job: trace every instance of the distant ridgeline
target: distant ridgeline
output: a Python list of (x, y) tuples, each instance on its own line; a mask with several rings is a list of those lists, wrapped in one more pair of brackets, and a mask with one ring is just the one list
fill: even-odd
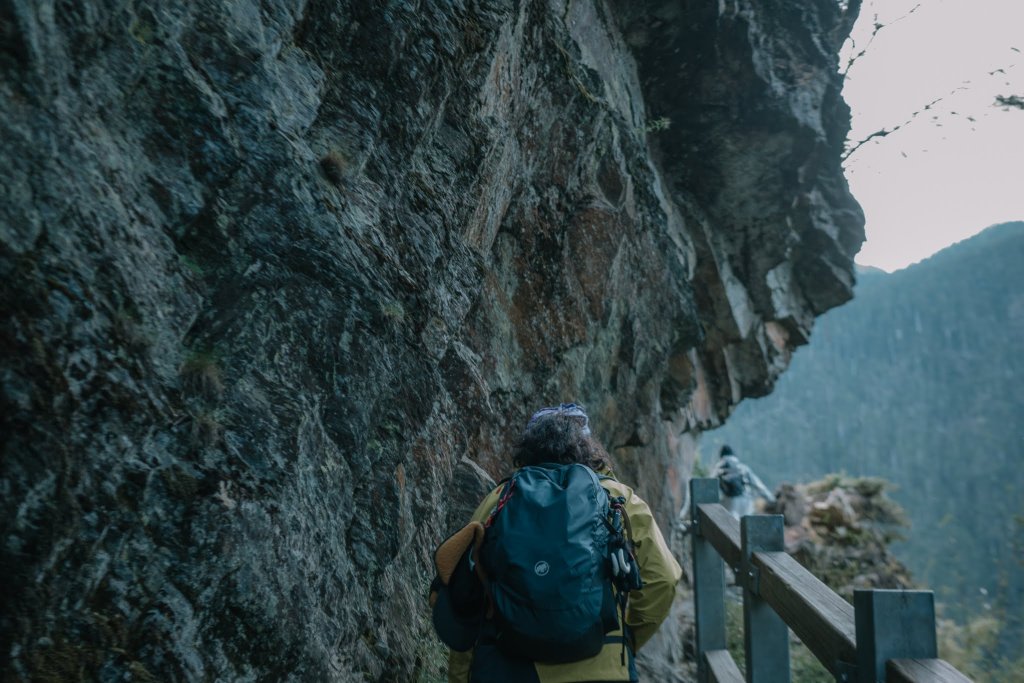
[(854, 301), (825, 315), (816, 325), (810, 346), (800, 350), (770, 396), (741, 404), (723, 428), (703, 437), (704, 458), (713, 457), (719, 444), (727, 442), (771, 485), (817, 479), (830, 472), (884, 477), (897, 485), (891, 496), (907, 510), (912, 526), (905, 543), (895, 547), (920, 584), (934, 589), (948, 616), (959, 618), (986, 612), (1005, 622), (1000, 644), (1003, 653), (1024, 650), (1024, 367), (1024, 221), (995, 226), (920, 263), (890, 275), (872, 269), (861, 274)]

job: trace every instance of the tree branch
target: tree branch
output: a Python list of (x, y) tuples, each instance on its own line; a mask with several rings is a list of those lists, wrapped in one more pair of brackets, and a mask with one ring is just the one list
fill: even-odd
[(1010, 95), (1006, 96), (997, 94), (995, 102), (997, 106), (1001, 106), (1007, 109), (1012, 108), (1016, 108), (1024, 110), (1024, 97), (1016, 95)]
[(842, 155), (841, 160), (843, 162), (847, 161), (855, 152), (865, 144), (870, 141), (877, 138), (885, 137), (899, 130), (909, 124), (920, 114), (931, 109), (936, 104), (940, 102), (953, 93), (963, 89), (965, 89), (960, 86), (949, 93), (930, 102), (920, 109), (912, 113), (908, 119), (901, 123), (891, 128), (884, 128), (869, 135), (856, 143)]
[[(885, 24), (879, 22), (879, 16), (876, 12), (873, 18), (873, 30), (865, 47), (851, 56), (847, 62), (846, 67), (841, 72), (841, 76), (845, 78), (856, 61), (866, 54), (880, 31), (885, 28), (893, 25), (907, 18), (919, 9), (923, 3), (918, 3), (907, 12), (890, 22)], [(856, 41), (851, 37), (851, 50), (856, 50)], [(855, 3), (859, 12), (860, 6), (859, 0)], [(850, 8), (855, 4), (851, 1)]]

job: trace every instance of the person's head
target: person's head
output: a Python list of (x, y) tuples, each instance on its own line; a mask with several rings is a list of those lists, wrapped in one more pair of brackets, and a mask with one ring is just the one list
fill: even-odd
[(724, 458), (727, 456), (732, 456), (734, 453), (730, 446), (726, 444), (721, 446), (719, 453), (719, 458)]
[(591, 436), (588, 417), (583, 406), (571, 403), (542, 409), (534, 413), (513, 447), (513, 464), (518, 467), (547, 463), (569, 464), (574, 463), (584, 464), (596, 470), (610, 468), (610, 459), (603, 447)]
[(739, 460), (736, 456), (730, 455), (724, 455), (719, 462), (719, 467), (723, 470), (731, 470), (739, 468)]

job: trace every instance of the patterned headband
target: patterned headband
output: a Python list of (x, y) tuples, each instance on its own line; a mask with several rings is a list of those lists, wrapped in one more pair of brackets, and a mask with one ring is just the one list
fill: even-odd
[(583, 406), (573, 403), (563, 403), (556, 407), (546, 407), (541, 409), (534, 413), (528, 422), (527, 429), (531, 426), (540, 418), (550, 415), (563, 415), (571, 417), (578, 417), (583, 419), (583, 426), (582, 433), (585, 437), (590, 435), (589, 420), (587, 415)]

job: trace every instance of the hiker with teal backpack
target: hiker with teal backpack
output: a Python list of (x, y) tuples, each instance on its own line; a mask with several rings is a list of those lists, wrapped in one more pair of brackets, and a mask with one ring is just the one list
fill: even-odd
[(556, 683), (638, 681), (634, 659), (637, 649), (647, 642), (669, 613), (681, 569), (670, 552), (646, 503), (611, 474), (610, 458), (590, 432), (586, 410), (575, 404), (563, 404), (536, 412), (515, 444), (512, 461), (517, 470), (482, 501), (469, 524), (444, 541), (435, 554), (437, 577), (431, 587), (432, 616), (437, 634), (450, 647), (449, 683)]
[(719, 460), (713, 474), (719, 481), (722, 504), (737, 519), (755, 512), (755, 495), (763, 498), (770, 503), (775, 503), (775, 497), (758, 476), (746, 465), (739, 460), (729, 445), (722, 445), (719, 454)]

